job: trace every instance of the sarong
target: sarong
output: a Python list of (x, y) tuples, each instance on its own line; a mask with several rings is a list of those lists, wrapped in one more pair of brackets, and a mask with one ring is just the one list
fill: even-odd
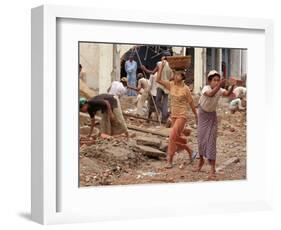
[(114, 135), (118, 135), (127, 132), (127, 126), (125, 120), (123, 116), (121, 107), (120, 102), (117, 96), (114, 96), (114, 97), (117, 102), (117, 107), (113, 109), (113, 113), (115, 117), (116, 122), (111, 122), (109, 117), (108, 113), (102, 113), (101, 126), (101, 132), (112, 136)]
[(198, 112), (198, 148), (200, 156), (204, 156), (205, 157), (209, 160), (215, 160), (216, 158), (216, 149), (217, 129), (217, 118), (216, 111), (212, 112), (208, 112), (204, 111), (199, 105)]

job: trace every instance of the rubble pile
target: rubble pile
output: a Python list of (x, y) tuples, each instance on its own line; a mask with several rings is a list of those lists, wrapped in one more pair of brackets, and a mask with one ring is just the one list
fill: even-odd
[(80, 186), (99, 185), (109, 185), (121, 176), (140, 167), (143, 163), (148, 161), (148, 158), (159, 159), (164, 160), (166, 156), (166, 153), (160, 150), (160, 146), (165, 149), (165, 142), (162, 143), (159, 139), (151, 139), (143, 137), (140, 137), (135, 140), (126, 140), (125, 138), (115, 139), (111, 138), (107, 139), (100, 138), (96, 138), (94, 144), (88, 146), (83, 144), (80, 149)]
[[(118, 185), (123, 184), (166, 183), (184, 182), (191, 181), (202, 181), (206, 180), (206, 173), (210, 169), (207, 163), (202, 173), (192, 173), (192, 167), (197, 163), (197, 159), (193, 164), (189, 164), (189, 155), (184, 151), (176, 153), (174, 160), (174, 165), (173, 169), (165, 169), (168, 140), (170, 129), (153, 121), (148, 122), (137, 117), (124, 116), (129, 130), (130, 138), (120, 137), (112, 137), (101, 134), (99, 131), (98, 118), (96, 126), (91, 137), (87, 138), (90, 127), (90, 119), (88, 115), (80, 113), (80, 186)], [(238, 112), (232, 115), (228, 109), (228, 102), (222, 100), (217, 110), (218, 122), (217, 157), (218, 180), (246, 179), (246, 131), (247, 125), (245, 112)], [(187, 138), (189, 145), (194, 151), (198, 151), (197, 138), (197, 128), (193, 113), (189, 110), (188, 119), (187, 123), (191, 130), (191, 134)], [(130, 97), (125, 97), (121, 101), (123, 112), (133, 113), (130, 109), (134, 102), (134, 98)], [(199, 97), (195, 96), (195, 102)]]

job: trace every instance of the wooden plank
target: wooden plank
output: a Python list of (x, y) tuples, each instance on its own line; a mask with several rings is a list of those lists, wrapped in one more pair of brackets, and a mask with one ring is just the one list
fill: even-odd
[(149, 157), (154, 158), (166, 157), (166, 153), (154, 148), (147, 146), (140, 145), (136, 145), (135, 148), (139, 151), (145, 156)]
[(138, 127), (133, 125), (127, 124), (128, 129), (134, 130), (146, 133), (148, 133), (156, 135), (165, 137), (169, 137), (169, 134), (161, 132), (162, 131), (157, 131), (151, 130), (146, 128), (146, 129)]
[(143, 117), (138, 116), (126, 113), (123, 113), (124, 116), (128, 117), (132, 117), (133, 118), (145, 120), (154, 122), (159, 123), (159, 121), (157, 120), (150, 119)]
[(160, 137), (154, 138), (156, 137), (147, 137), (139, 136), (141, 137), (137, 137), (136, 140), (137, 144), (139, 145), (143, 145), (148, 146), (155, 147), (159, 149), (161, 144), (161, 139), (158, 138)]

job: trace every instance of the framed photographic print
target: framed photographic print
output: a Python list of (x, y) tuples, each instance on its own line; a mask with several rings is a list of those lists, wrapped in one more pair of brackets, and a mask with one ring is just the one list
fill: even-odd
[(270, 20), (181, 15), (170, 15), (152, 12), (133, 12), (58, 6), (41, 6), (32, 10), (32, 219), (43, 224), (49, 224), (118, 219), (158, 217), (214, 212), (232, 212), (271, 209), (273, 204), (271, 198), (273, 182), (271, 164), (271, 140), (269, 134), (273, 128), (272, 115), (265, 111), (274, 109), (273, 88), (274, 83), (272, 62), (273, 54), (273, 24)]

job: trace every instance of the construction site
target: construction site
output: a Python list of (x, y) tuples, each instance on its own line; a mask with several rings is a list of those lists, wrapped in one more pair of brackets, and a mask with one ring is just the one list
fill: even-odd
[[(92, 121), (88, 113), (80, 112), (80, 134), (79, 169), (80, 187), (93, 186), (163, 183), (203, 182), (209, 180), (207, 176), (210, 169), (208, 162), (206, 161), (200, 172), (194, 172), (194, 168), (198, 164), (199, 154), (192, 162), (186, 150), (177, 151), (174, 157), (172, 169), (165, 167), (169, 142), (169, 136), (173, 127), (169, 122), (162, 122), (160, 118), (160, 111), (153, 113), (151, 117), (148, 116), (149, 102), (145, 100), (141, 115), (137, 113), (138, 107), (137, 103), (138, 91), (135, 96), (125, 94), (119, 97), (122, 112), (128, 131), (128, 136), (122, 135), (114, 136), (103, 133), (101, 127), (102, 113), (96, 113), (93, 130), (89, 137)], [(143, 73), (145, 79), (149, 79), (150, 75), (143, 70), (142, 66), (152, 70), (160, 60), (162, 50), (169, 50), (172, 57), (184, 57), (186, 61), (184, 83), (189, 87), (196, 110), (201, 96), (201, 90), (207, 83), (207, 75), (210, 70), (216, 69), (225, 80), (224, 88), (230, 87), (229, 83), (231, 78), (235, 78), (236, 86), (246, 87), (247, 67), (247, 50), (216, 48), (204, 48), (182, 47), (139, 45), (129, 45), (86, 43), (80, 42), (79, 47), (79, 63), (81, 67), (79, 78), (80, 96), (89, 100), (98, 95), (108, 93), (111, 83), (127, 77), (125, 63), (131, 55), (137, 64), (136, 74)], [(234, 112), (229, 109), (230, 98), (224, 97), (220, 99), (216, 110), (218, 123), (216, 150), (216, 181), (245, 180), (247, 176), (247, 148), (246, 95), (242, 100), (242, 104), (245, 109)], [(188, 108), (187, 123), (191, 133), (187, 138), (188, 145), (198, 153), (198, 144), (197, 125), (191, 110)]]

